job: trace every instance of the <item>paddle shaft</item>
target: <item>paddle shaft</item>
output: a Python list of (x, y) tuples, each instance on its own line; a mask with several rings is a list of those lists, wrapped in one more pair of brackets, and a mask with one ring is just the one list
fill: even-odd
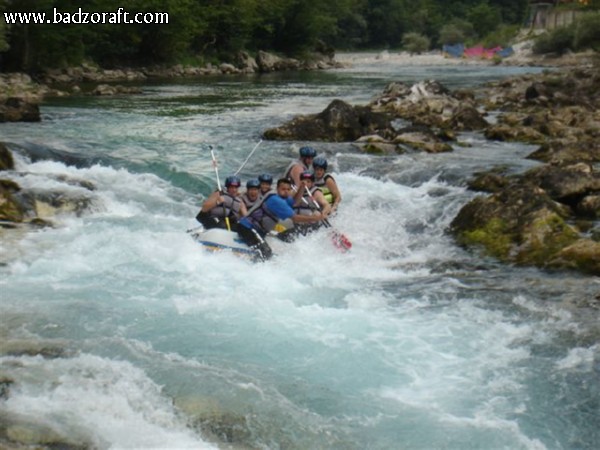
[[(218, 190), (219, 190), (220, 193), (222, 191), (218, 170), (217, 163), (213, 149), (211, 147), (211, 150), (210, 150), (214, 168), (216, 176)], [(226, 226), (228, 231), (231, 231), (230, 223), (228, 217), (225, 217)]]
[[(349, 250), (352, 245), (351, 241), (343, 234), (337, 230), (333, 228), (331, 224), (327, 218), (323, 218), (322, 221), (326, 228), (331, 228), (333, 235), (336, 240), (334, 243), (339, 248), (344, 248), (344, 251)], [(321, 207), (314, 197), (310, 191), (307, 186), (304, 186), (307, 193), (317, 210), (321, 211)], [(308, 205), (308, 202), (304, 202)]]
[(238, 170), (234, 173), (234, 175), (238, 175), (238, 174), (243, 168), (249, 160), (252, 155), (256, 150), (262, 142), (262, 138), (255, 146), (246, 159), (242, 164)]

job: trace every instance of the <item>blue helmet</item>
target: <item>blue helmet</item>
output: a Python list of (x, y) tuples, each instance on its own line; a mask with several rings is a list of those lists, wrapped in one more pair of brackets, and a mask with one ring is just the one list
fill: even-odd
[(304, 158), (305, 157), (315, 157), (317, 153), (315, 149), (311, 147), (307, 146), (303, 147), (302, 146), (299, 150), (300, 157)]
[(228, 187), (232, 186), (236, 187), (240, 187), (241, 183), (241, 182), (240, 178), (234, 175), (226, 178), (225, 182), (225, 186)]
[(271, 184), (273, 183), (273, 178), (270, 174), (264, 173), (258, 177), (259, 182), (265, 182)]
[(247, 189), (252, 188), (259, 188), (260, 186), (260, 182), (256, 179), (252, 179), (247, 181), (246, 186)]
[(319, 158), (315, 158), (312, 165), (314, 169), (318, 168), (322, 168), (327, 171), (328, 163), (326, 159), (322, 157), (317, 157)]

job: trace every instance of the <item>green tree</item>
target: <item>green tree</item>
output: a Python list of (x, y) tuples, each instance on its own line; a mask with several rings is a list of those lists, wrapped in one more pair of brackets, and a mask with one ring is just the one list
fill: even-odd
[(8, 32), (8, 28), (6, 23), (4, 19), (4, 15), (2, 14), (5, 10), (5, 0), (0, 0), (0, 53), (6, 51), (9, 47), (7, 34)]
[(485, 1), (478, 4), (468, 12), (467, 19), (473, 24), (475, 31), (480, 38), (493, 31), (502, 23), (502, 19), (500, 11), (497, 7), (491, 5), (486, 1)]
[(430, 46), (430, 40), (428, 37), (415, 32), (409, 32), (404, 35), (402, 39), (402, 45), (404, 49), (412, 54), (414, 53), (419, 54), (428, 50)]

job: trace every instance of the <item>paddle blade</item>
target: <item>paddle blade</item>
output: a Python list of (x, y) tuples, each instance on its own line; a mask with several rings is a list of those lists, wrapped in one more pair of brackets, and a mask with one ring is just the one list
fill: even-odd
[(337, 231), (332, 231), (331, 236), (332, 241), (335, 247), (339, 249), (344, 252), (348, 251), (352, 248), (352, 244), (350, 240), (343, 234)]

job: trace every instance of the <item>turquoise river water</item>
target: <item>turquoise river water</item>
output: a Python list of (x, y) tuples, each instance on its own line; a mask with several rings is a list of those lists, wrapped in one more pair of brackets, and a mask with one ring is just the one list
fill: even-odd
[[(82, 215), (64, 213), (55, 220), (57, 226), (26, 234), (21, 240), (0, 239), (0, 335), (3, 339), (57, 342), (67, 350), (60, 358), (8, 354), (0, 357), (0, 373), (15, 380), (6, 399), (0, 401), (0, 412), (28, 417), (74, 439), (100, 449), (157, 448), (344, 449), (597, 449), (600, 445), (600, 351), (597, 313), (582, 305), (599, 294), (598, 278), (506, 266), (458, 247), (444, 231), (462, 206), (476, 195), (464, 187), (471, 174), (500, 164), (517, 173), (537, 164), (524, 158), (535, 148), (524, 145), (488, 142), (478, 133), (462, 134), (459, 140), (470, 143), (446, 154), (364, 155), (349, 144), (313, 144), (329, 160), (345, 198), (334, 224), (355, 243), (351, 253), (339, 254), (322, 231), (279, 248), (275, 259), (256, 265), (227, 253), (211, 254), (193, 241), (185, 231), (197, 225), (193, 219), (202, 201), (216, 185), (209, 150), (217, 152), (221, 177), (237, 170), (265, 131), (299, 114), (318, 113), (334, 98), (364, 105), (393, 79), (411, 83), (433, 77), (451, 88), (475, 86), (486, 81), (538, 69), (482, 66), (411, 66), (373, 61), (337, 71), (237, 76), (145, 83), (139, 95), (109, 98), (85, 97), (52, 100), (42, 105), (42, 123), (0, 124), (0, 140), (8, 142), (17, 159), (17, 172), (8, 175), (23, 186), (90, 197), (91, 203)], [(266, 170), (278, 176), (303, 142), (262, 142), (241, 173), (243, 181)], [(94, 183), (94, 192), (68, 181), (72, 178)]]

